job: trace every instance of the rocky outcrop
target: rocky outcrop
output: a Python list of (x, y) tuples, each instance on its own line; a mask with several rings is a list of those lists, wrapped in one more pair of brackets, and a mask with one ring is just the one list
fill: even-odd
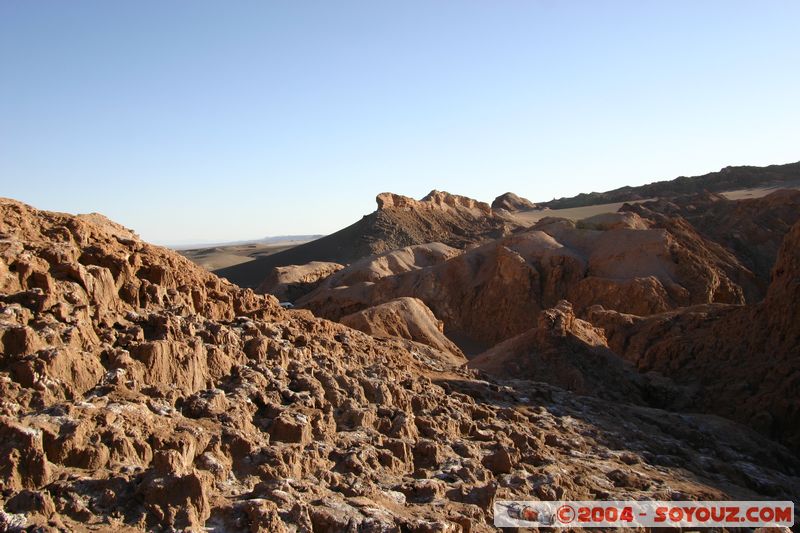
[(374, 282), (383, 278), (440, 264), (464, 252), (441, 243), (426, 243), (402, 248), (362, 259), (350, 265), (325, 280), (323, 284), (325, 288), (354, 285), (363, 282)]
[(288, 265), (300, 265), (315, 261), (350, 264), (364, 258), (411, 246), (432, 243), (442, 243), (453, 248), (464, 249), (475, 244), (499, 238), (510, 233), (520, 225), (511, 220), (495, 215), (487, 204), (465, 197), (438, 191), (433, 191), (420, 201), (386, 192), (377, 197), (379, 209), (340, 231), (308, 243), (274, 254), (257, 258), (249, 262), (214, 271), (219, 275), (243, 287), (257, 287), (273, 267)]
[(514, 193), (508, 192), (496, 197), (491, 205), (491, 209), (503, 209), (510, 212), (522, 211), (535, 209), (537, 208), (536, 204), (525, 198), (520, 197)]
[(642, 315), (662, 312), (689, 305), (712, 302), (744, 303), (743, 290), (732, 278), (747, 280), (753, 276), (720, 246), (704, 246), (704, 240), (686, 224), (673, 233), (630, 212), (586, 219), (576, 224), (565, 219), (545, 218), (531, 229), (470, 250), (439, 264), (390, 276), (350, 283), (343, 277), (347, 268), (298, 302), (320, 316), (335, 320), (345, 315), (403, 296), (419, 298), (444, 322), (446, 332), (451, 338), (462, 339), (462, 347), (472, 344), (477, 352), (535, 327), (538, 313), (564, 299), (571, 301), (579, 315), (596, 303), (621, 312)]
[(324, 280), (345, 267), (337, 263), (313, 261), (304, 265), (291, 265), (273, 268), (269, 275), (255, 291), (262, 294), (270, 294), (282, 301), (294, 301), (315, 289)]
[(464, 356), (460, 349), (444, 335), (444, 325), (421, 300), (414, 298), (398, 298), (376, 306), (343, 317), (339, 320), (343, 324), (376, 337), (382, 337), (393, 336), (411, 340), (453, 355), (459, 363), (465, 362)]
[(737, 200), (729, 200), (720, 194), (706, 193), (622, 206), (622, 210), (640, 215), (654, 221), (655, 225), (674, 231), (675, 227), (690, 225), (694, 231), (703, 236), (705, 246), (713, 245), (722, 248), (753, 274), (752, 279), (735, 279), (742, 286), (749, 303), (757, 303), (764, 297), (770, 280), (770, 272), (775, 264), (779, 249), (787, 232), (800, 218), (800, 190), (778, 190), (760, 198)]
[(638, 374), (633, 366), (608, 349), (603, 330), (575, 317), (571, 304), (562, 300), (556, 306), (540, 313), (536, 327), (526, 332), (498, 344), (470, 361), (469, 366), (483, 371), (495, 377), (507, 379), (527, 379), (554, 384), (579, 394), (596, 396), (625, 402), (645, 404), (649, 388), (655, 389), (643, 375)]
[(800, 223), (796, 223), (785, 239), (773, 272), (773, 280), (763, 303), (749, 306), (709, 305), (697, 306), (647, 317), (628, 315), (598, 307), (589, 311), (590, 321), (605, 330), (611, 349), (634, 363), (642, 372), (657, 371), (693, 388), (694, 392), (682, 407), (716, 413), (748, 424), (769, 436), (783, 441), (795, 450), (800, 452), (800, 400), (793, 384), (800, 376), (800, 326), (800, 307), (797, 303), (800, 296)]
[(421, 200), (418, 201), (412, 198), (397, 194), (385, 192), (377, 195), (376, 200), (379, 210), (383, 210), (393, 208), (407, 210), (413, 210), (474, 211), (487, 216), (491, 215), (491, 210), (488, 204), (463, 196), (455, 195), (442, 191), (433, 190)]
[(274, 299), (225, 283), (174, 253), (142, 242), (131, 232), (97, 215), (75, 217), (36, 209), (6, 199), (0, 202), (0, 435), (0, 525), (66, 531), (99, 530), (141, 531), (214, 529), (240, 531), (490, 531), (495, 498), (590, 499), (797, 499), (800, 494), (800, 461), (778, 445), (742, 427), (714, 417), (699, 418), (576, 395), (551, 385), (522, 380), (476, 379), (473, 371), (432, 359), (430, 352), (396, 338), (376, 339), (346, 326), (311, 317), (307, 311), (283, 311)]

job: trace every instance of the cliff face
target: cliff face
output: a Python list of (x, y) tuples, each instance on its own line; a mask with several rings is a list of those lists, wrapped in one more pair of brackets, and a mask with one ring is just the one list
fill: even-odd
[(703, 239), (687, 225), (666, 229), (631, 213), (597, 216), (576, 224), (564, 219), (545, 218), (532, 228), (467, 251), (444, 261), (371, 279), (369, 283), (360, 283), (366, 278), (355, 276), (358, 265), (346, 268), (297, 302), (321, 316), (336, 320), (342, 316), (402, 296), (420, 298), (446, 325), (446, 331), (487, 347), (535, 327), (538, 313), (564, 299), (571, 301), (579, 314), (596, 303), (626, 313), (647, 315), (694, 304), (717, 302), (744, 304), (743, 289), (732, 279), (751, 280), (752, 274), (729, 253)]
[(714, 305), (693, 307), (648, 317), (638, 317), (598, 308), (590, 310), (589, 321), (605, 329), (611, 349), (635, 363), (642, 372), (654, 370), (697, 389), (689, 402), (693, 408), (715, 413), (749, 424), (763, 433), (783, 442), (796, 451), (800, 451), (800, 399), (795, 386), (800, 376), (800, 288), (800, 221), (786, 235), (780, 250), (766, 298), (763, 303), (741, 307)]
[(745, 291), (749, 303), (757, 303), (763, 299), (783, 240), (789, 230), (800, 218), (800, 190), (782, 189), (760, 198), (729, 200), (720, 194), (706, 193), (623, 206), (622, 210), (637, 213), (663, 227), (673, 227), (677, 224), (689, 225), (709, 243), (713, 246), (723, 248), (753, 274), (752, 279), (736, 279)]
[(769, 333), (771, 340), (770, 344), (782, 352), (800, 354), (800, 221), (793, 226), (784, 240), (773, 271), (771, 283), (761, 312), (756, 312), (766, 320), (766, 327), (764, 331)]
[(226, 283), (170, 251), (143, 243), (131, 232), (98, 215), (74, 216), (40, 211), (14, 201), (0, 200), (0, 505), (0, 529), (17, 527), (143, 531), (213, 527), (233, 531), (398, 531), (490, 531), (495, 498), (584, 499), (638, 497), (654, 499), (685, 497), (712, 499), (770, 497), (795, 500), (800, 494), (800, 462), (779, 446), (737, 425), (712, 417), (703, 419), (580, 396), (538, 382), (481, 380), (436, 349), (393, 338), (378, 339), (300, 311), (283, 311), (275, 300)]
[(376, 198), (379, 211), (394, 208), (408, 210), (423, 210), (453, 212), (460, 212), (469, 211), (479, 215), (491, 216), (491, 208), (487, 203), (478, 201), (464, 196), (456, 195), (441, 191), (433, 190), (420, 201), (405, 196), (387, 192), (379, 194)]

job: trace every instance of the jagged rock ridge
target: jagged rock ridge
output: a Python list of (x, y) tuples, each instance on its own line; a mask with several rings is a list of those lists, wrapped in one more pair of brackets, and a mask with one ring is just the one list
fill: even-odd
[(366, 257), (387, 252), (404, 247), (435, 242), (440, 242), (452, 247), (461, 248), (490, 239), (495, 239), (507, 234), (517, 226), (509, 221), (494, 215), (487, 204), (468, 198), (434, 190), (419, 201), (404, 196), (387, 193), (380, 194), (376, 199), (379, 209), (351, 225), (333, 234), (279, 253), (216, 271), (216, 273), (243, 287), (258, 287), (273, 267), (291, 265), (300, 265), (315, 261), (349, 264)]
[(743, 306), (711, 305), (687, 308), (648, 317), (638, 317), (598, 308), (590, 311), (590, 321), (605, 329), (611, 349), (635, 363), (642, 371), (655, 370), (697, 389), (692, 406), (747, 423), (773, 438), (783, 441), (795, 451), (800, 453), (800, 396), (795, 386), (800, 376), (800, 289), (800, 222), (797, 222), (786, 237), (780, 250), (766, 298), (762, 304)]
[(565, 219), (545, 218), (529, 229), (483, 245), (448, 259), (424, 267), (368, 279), (355, 276), (362, 266), (354, 265), (344, 269), (297, 302), (318, 315), (335, 320), (343, 316), (404, 295), (421, 299), (446, 326), (446, 333), (488, 347), (535, 327), (538, 313), (564, 299), (573, 303), (579, 314), (592, 305), (599, 304), (623, 312), (646, 315), (688, 305), (711, 302), (745, 303), (743, 289), (733, 280), (748, 281), (753, 277), (729, 252), (704, 240), (688, 225), (681, 226), (681, 232), (658, 227), (631, 212), (589, 218), (577, 224)]

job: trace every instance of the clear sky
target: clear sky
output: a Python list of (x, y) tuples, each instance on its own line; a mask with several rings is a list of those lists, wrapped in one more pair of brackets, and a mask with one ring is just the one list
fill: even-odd
[(253, 1), (0, 1), (0, 193), (46, 209), (74, 212), (101, 212), (159, 243), (210, 242), (276, 235), (332, 232), (375, 209), (374, 196), (383, 190), (419, 197), (436, 188), (488, 201), (509, 189), (534, 201), (713, 171), (727, 165), (783, 163), (800, 160), (800, 2), (795, 0), (583, 1), (553, 0)]

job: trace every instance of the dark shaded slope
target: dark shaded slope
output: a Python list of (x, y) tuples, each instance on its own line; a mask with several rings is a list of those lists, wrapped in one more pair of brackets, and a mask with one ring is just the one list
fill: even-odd
[(627, 186), (614, 190), (603, 192), (582, 193), (574, 197), (557, 199), (549, 202), (538, 203), (540, 206), (555, 209), (571, 208), (610, 203), (625, 202), (658, 197), (669, 197), (706, 191), (717, 192), (792, 183), (800, 183), (800, 162), (781, 165), (772, 165), (764, 167), (748, 166), (726, 167), (717, 172), (693, 177), (682, 176), (672, 180), (656, 182), (636, 187)]
[(509, 222), (495, 216), (487, 205), (462, 197), (434, 191), (421, 201), (395, 195), (384, 194), (378, 197), (379, 209), (346, 228), (322, 238), (273, 255), (259, 258), (253, 261), (218, 270), (215, 273), (242, 287), (258, 287), (273, 267), (308, 263), (312, 261), (322, 261), (348, 264), (365, 257), (408, 246), (433, 242), (440, 242), (456, 248), (463, 248), (467, 245), (501, 237), (513, 229)]
[(782, 189), (760, 198), (736, 200), (729, 200), (720, 194), (708, 193), (677, 197), (670, 200), (661, 199), (640, 204), (626, 204), (620, 210), (635, 212), (643, 217), (655, 220), (660, 227), (673, 228), (676, 220), (684, 219), (699, 233), (708, 240), (719, 244), (732, 253), (755, 277), (753, 286), (746, 280), (736, 279), (745, 291), (748, 302), (754, 303), (763, 299), (770, 281), (770, 274), (785, 236), (800, 217), (800, 191)]
[(692, 399), (692, 409), (719, 415), (747, 424), (790, 447), (796, 454), (800, 452), (800, 304), (800, 223), (797, 222), (786, 236), (780, 249), (765, 300), (759, 304), (744, 306), (710, 305), (691, 307), (647, 317), (637, 317), (597, 308), (589, 312), (589, 319), (595, 325), (604, 329), (611, 349), (634, 363), (641, 372), (655, 371), (696, 390)]
[(297, 264), (303, 264), (313, 261), (324, 261), (342, 263), (348, 263), (358, 258), (371, 254), (369, 243), (364, 238), (374, 224), (378, 214), (374, 213), (365, 216), (357, 222), (337, 232), (308, 243), (268, 256), (259, 257), (252, 261), (214, 271), (214, 273), (240, 286), (254, 288), (261, 283), (272, 268), (282, 266)]

